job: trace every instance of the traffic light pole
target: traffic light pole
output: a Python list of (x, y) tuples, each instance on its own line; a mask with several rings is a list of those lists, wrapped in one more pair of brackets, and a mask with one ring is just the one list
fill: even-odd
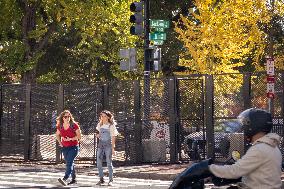
[(149, 120), (150, 116), (150, 68), (151, 54), (151, 50), (149, 49), (150, 39), (149, 41), (150, 25), (150, 19), (149, 21), (150, 15), (150, 0), (144, 0), (144, 116), (146, 120)]
[(149, 12), (150, 8), (150, 0), (144, 0), (144, 56), (144, 76), (147, 75), (147, 76), (150, 75), (150, 55), (149, 46), (150, 42), (149, 38), (150, 28)]

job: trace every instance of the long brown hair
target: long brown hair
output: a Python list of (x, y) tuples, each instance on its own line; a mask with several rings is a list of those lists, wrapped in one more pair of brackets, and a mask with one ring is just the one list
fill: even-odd
[(62, 125), (64, 121), (63, 120), (64, 115), (67, 113), (69, 114), (70, 118), (70, 122), (69, 122), (70, 124), (75, 123), (79, 126), (79, 125), (75, 120), (73, 116), (69, 110), (64, 110), (64, 111), (60, 113), (60, 114), (56, 119), (57, 123), (56, 125), (57, 129), (59, 129), (61, 125)]

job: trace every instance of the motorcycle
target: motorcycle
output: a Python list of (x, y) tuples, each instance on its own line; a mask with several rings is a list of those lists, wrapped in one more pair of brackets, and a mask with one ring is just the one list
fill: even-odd
[[(175, 178), (171, 185), (169, 189), (204, 189), (206, 180), (210, 180), (213, 185), (219, 187), (225, 188), (225, 185), (227, 189), (233, 189), (238, 187), (234, 185), (232, 185), (241, 182), (241, 178), (235, 179), (228, 179), (220, 178), (215, 176), (209, 171), (208, 166), (213, 163), (213, 159), (207, 159), (191, 165), (191, 166), (187, 168)], [(233, 151), (231, 155), (231, 158), (224, 163), (225, 164), (232, 164), (239, 159), (240, 159), (240, 153), (237, 151)], [(214, 187), (214, 189), (218, 188)]]

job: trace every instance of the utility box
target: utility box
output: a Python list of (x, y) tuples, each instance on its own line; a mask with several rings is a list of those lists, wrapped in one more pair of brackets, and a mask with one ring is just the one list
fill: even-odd
[(142, 141), (143, 153), (143, 160), (146, 162), (162, 162), (166, 161), (166, 141), (164, 140), (158, 140), (146, 139)]

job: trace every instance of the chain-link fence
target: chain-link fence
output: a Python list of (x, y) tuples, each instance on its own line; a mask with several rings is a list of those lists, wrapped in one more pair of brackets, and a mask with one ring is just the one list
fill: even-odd
[[(77, 160), (95, 163), (96, 157), (96, 145), (95, 130), (100, 112), (105, 109), (112, 111), (118, 123), (117, 127), (120, 134), (117, 138), (116, 150), (117, 152), (113, 163), (122, 164), (158, 163), (196, 160), (213, 157), (221, 161), (229, 160), (231, 151), (238, 150), (243, 154), (245, 150), (243, 134), (238, 132), (228, 133), (223, 130), (225, 125), (234, 129), (235, 119), (240, 112), (250, 107), (254, 107), (266, 109), (270, 106), (274, 124), (273, 131), (284, 137), (283, 118), (284, 97), (283, 93), (284, 79), (284, 73), (276, 73), (275, 98), (270, 104), (266, 95), (266, 73), (260, 73), (248, 74), (197, 75), (159, 79), (127, 81), (114, 81), (106, 83), (80, 84), (72, 84), (68, 85), (54, 84), (27, 85), (21, 84), (1, 84), (0, 113), (1, 118), (0, 135), (0, 158), (11, 158), (57, 162), (62, 158), (55, 139), (56, 119), (58, 113), (68, 108), (79, 123), (82, 131), (82, 139), (80, 143), (80, 153)], [(284, 150), (283, 141), (279, 147)]]

